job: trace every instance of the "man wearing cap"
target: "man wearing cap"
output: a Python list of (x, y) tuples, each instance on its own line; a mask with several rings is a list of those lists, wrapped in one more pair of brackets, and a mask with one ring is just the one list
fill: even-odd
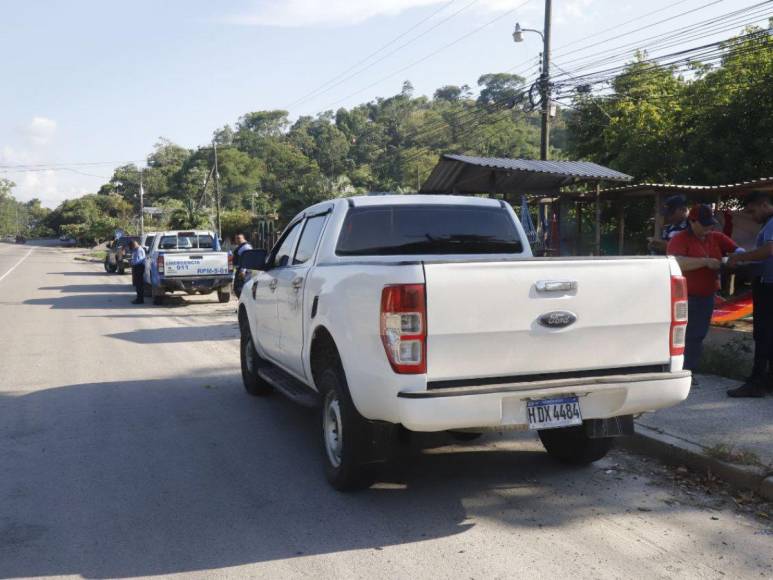
[(738, 250), (738, 245), (727, 236), (719, 232), (711, 231), (717, 224), (710, 206), (703, 204), (692, 207), (687, 216), (688, 228), (674, 236), (668, 244), (667, 254), (675, 256), (687, 281), (688, 299), (688, 320), (684, 359), (684, 368), (693, 371), (697, 369), (702, 349), (702, 343), (708, 332), (713, 311), (715, 294), (719, 287), (719, 273), (722, 257)]
[(756, 250), (729, 257), (728, 265), (752, 262), (756, 267), (756, 275), (753, 281), (754, 325), (753, 332), (755, 346), (753, 374), (744, 384), (737, 388), (728, 391), (728, 397), (762, 397), (766, 392), (773, 393), (773, 342), (773, 204), (769, 194), (759, 191), (753, 191), (744, 200), (744, 212), (762, 226), (756, 241)]
[(666, 199), (663, 205), (661, 212), (664, 217), (665, 222), (661, 232), (661, 240), (650, 239), (649, 248), (655, 254), (662, 255), (666, 253), (668, 242), (678, 233), (687, 229), (687, 221), (686, 219), (688, 210), (686, 197), (680, 195), (675, 195)]

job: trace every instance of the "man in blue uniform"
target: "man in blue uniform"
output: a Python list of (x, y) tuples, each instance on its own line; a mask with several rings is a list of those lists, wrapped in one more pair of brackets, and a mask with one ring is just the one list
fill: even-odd
[(658, 255), (662, 255), (666, 254), (667, 246), (671, 239), (679, 233), (687, 229), (688, 225), (687, 221), (688, 207), (687, 201), (685, 197), (681, 195), (675, 195), (667, 198), (664, 202), (661, 212), (664, 217), (664, 225), (661, 231), (661, 235), (660, 239), (649, 239), (649, 248), (652, 253)]
[(740, 263), (753, 262), (756, 267), (756, 276), (753, 282), (753, 334), (755, 345), (754, 366), (751, 377), (741, 386), (728, 391), (729, 397), (763, 397), (766, 391), (773, 395), (773, 339), (773, 202), (768, 192), (756, 191), (748, 194), (744, 201), (744, 212), (762, 226), (757, 238), (755, 250), (741, 254), (731, 256), (728, 265), (733, 266)]
[(132, 269), (132, 282), (136, 292), (136, 299), (131, 303), (136, 304), (144, 304), (144, 280), (145, 262), (146, 254), (144, 249), (137, 241), (133, 240), (130, 244), (132, 252), (130, 261)]

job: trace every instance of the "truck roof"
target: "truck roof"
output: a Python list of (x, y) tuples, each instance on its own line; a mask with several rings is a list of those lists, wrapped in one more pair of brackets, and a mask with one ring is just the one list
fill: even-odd
[(455, 195), (423, 194), (389, 194), (385, 195), (377, 195), (355, 196), (347, 198), (355, 207), (366, 207), (384, 205), (464, 205), (497, 206), (501, 205), (499, 200), (490, 198)]

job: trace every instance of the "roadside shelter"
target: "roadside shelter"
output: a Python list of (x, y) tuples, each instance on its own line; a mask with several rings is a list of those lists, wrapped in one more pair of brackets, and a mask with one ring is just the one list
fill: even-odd
[[(553, 253), (580, 254), (579, 243), (584, 219), (593, 223), (593, 253), (599, 254), (601, 249), (601, 189), (603, 184), (624, 183), (631, 181), (633, 177), (592, 162), (559, 160), (551, 161), (502, 158), (491, 158), (462, 155), (444, 154), (421, 188), (419, 193), (487, 194), (499, 197), (511, 203), (516, 203), (525, 195), (529, 201), (539, 203), (538, 229), (546, 237), (552, 237), (551, 248)], [(593, 209), (589, 217), (584, 210), (589, 205)], [(622, 223), (623, 214), (621, 209), (619, 215)]]

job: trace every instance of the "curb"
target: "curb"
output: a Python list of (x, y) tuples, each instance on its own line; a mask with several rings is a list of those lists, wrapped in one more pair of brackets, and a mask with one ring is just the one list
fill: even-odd
[(709, 470), (735, 488), (753, 491), (769, 501), (773, 501), (773, 473), (763, 467), (732, 464), (708, 455), (706, 448), (699, 445), (652, 428), (636, 423), (636, 433), (631, 437), (620, 438), (621, 447), (640, 454), (653, 456), (667, 464), (677, 466), (683, 465), (698, 471)]

